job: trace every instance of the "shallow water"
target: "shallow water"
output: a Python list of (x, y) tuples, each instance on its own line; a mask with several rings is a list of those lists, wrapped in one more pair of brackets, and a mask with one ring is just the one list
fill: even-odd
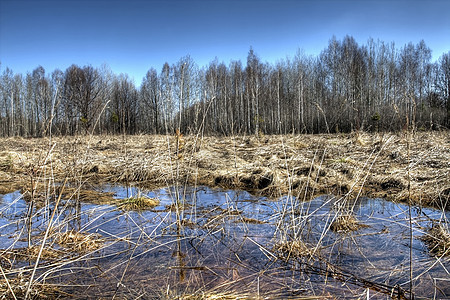
[[(139, 194), (160, 199), (160, 205), (149, 211), (123, 211), (112, 205), (97, 205), (86, 203), (77, 206), (69, 201), (60, 204), (56, 224), (63, 228), (98, 234), (107, 239), (102, 249), (74, 261), (43, 267), (37, 279), (65, 286), (63, 290), (73, 293), (73, 297), (109, 297), (146, 298), (203, 292), (216, 293), (236, 293), (277, 298), (311, 295), (331, 295), (356, 298), (367, 291), (360, 280), (392, 287), (398, 285), (405, 290), (409, 289), (409, 264), (410, 260), (408, 207), (379, 199), (360, 198), (355, 202), (324, 196), (308, 202), (298, 202), (292, 197), (284, 197), (275, 201), (257, 197), (242, 191), (227, 191), (203, 187), (171, 188), (150, 191), (107, 185), (100, 189), (106, 192), (114, 192), (117, 199)], [(438, 259), (430, 254), (426, 246), (419, 238), (434, 220), (448, 221), (450, 213), (426, 208), (420, 209), (412, 208), (413, 234), (412, 255), (415, 296), (444, 298), (450, 296), (450, 262), (448, 258)], [(24, 226), (27, 207), (19, 192), (2, 196), (0, 203), (0, 249), (26, 247)], [(314, 256), (281, 258), (276, 250), (280, 241), (302, 240), (314, 252)], [(354, 232), (334, 232), (328, 229), (336, 216), (350, 211), (366, 226)], [(46, 230), (45, 221), (50, 211), (42, 209), (35, 213), (33, 225), (36, 232)], [(368, 293), (378, 299), (390, 297), (375, 289), (370, 289)], [(177, 213), (169, 208), (176, 200), (186, 205)], [(334, 268), (341, 276), (337, 280), (322, 272)]]

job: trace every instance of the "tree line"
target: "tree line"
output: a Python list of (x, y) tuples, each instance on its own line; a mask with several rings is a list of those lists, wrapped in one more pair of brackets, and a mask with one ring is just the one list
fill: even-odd
[(115, 75), (107, 66), (98, 67), (73, 65), (62, 71), (57, 69), (48, 74), (41, 65), (25, 75), (15, 73), (8, 68), (3, 71), (0, 80), (0, 136), (38, 137), (50, 135), (105, 134), (172, 133), (176, 129), (186, 133), (202, 132), (206, 134), (235, 135), (240, 134), (331, 133), (357, 130), (380, 131), (398, 131), (411, 124), (417, 129), (433, 130), (450, 127), (450, 51), (444, 54), (435, 62), (431, 62), (431, 51), (422, 40), (417, 44), (410, 43), (398, 49), (391, 43), (369, 39), (365, 45), (359, 45), (351, 35), (339, 40), (331, 38), (326, 48), (318, 56), (308, 56), (299, 50), (294, 57), (282, 59), (273, 64), (262, 61), (251, 47), (244, 65), (240, 60), (232, 61), (227, 65), (217, 59), (200, 68), (189, 55), (172, 64), (165, 63), (160, 72), (153, 68), (149, 69), (138, 88), (126, 74)]

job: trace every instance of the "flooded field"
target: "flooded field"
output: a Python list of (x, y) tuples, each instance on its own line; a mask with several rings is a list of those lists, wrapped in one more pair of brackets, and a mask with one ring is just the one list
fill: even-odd
[[(30, 273), (34, 276), (28, 297), (47, 297), (141, 299), (177, 298), (182, 299), (245, 299), (249, 298), (276, 299), (286, 298), (295, 299), (405, 299), (410, 297), (410, 286), (417, 299), (442, 299), (450, 297), (450, 261), (448, 248), (438, 249), (431, 236), (432, 228), (443, 228), (448, 233), (449, 211), (428, 208), (413, 208), (381, 199), (359, 198), (356, 202), (343, 197), (320, 196), (310, 201), (300, 201), (289, 194), (275, 199), (255, 196), (247, 192), (204, 187), (177, 187), (149, 190), (110, 184), (91, 187), (100, 195), (110, 195), (112, 200), (99, 203), (62, 197), (41, 208), (31, 206), (20, 192), (5, 194), (0, 199), (0, 266), (2, 270), (0, 285), (0, 296), (11, 297), (13, 291), (18, 297), (26, 294)], [(130, 199), (152, 199), (152, 205), (129, 205)]]
[(363, 133), (354, 134), (251, 136), (219, 137), (142, 135), (130, 136), (89, 136), (55, 137), (50, 141), (46, 138), (30, 139), (16, 138), (0, 139), (0, 195), (19, 190), (28, 197), (35, 196), (39, 199), (55, 190), (53, 183), (60, 183), (67, 179), (72, 185), (76, 183), (102, 184), (107, 183), (133, 184), (152, 189), (180, 184), (193, 186), (200, 185), (235, 190), (246, 190), (253, 194), (275, 198), (291, 194), (306, 201), (323, 194), (346, 195), (350, 198), (365, 196), (399, 202), (413, 201), (414, 205), (450, 209), (450, 135), (448, 131), (415, 133), (409, 140), (405, 135), (388, 133), (373, 134)]

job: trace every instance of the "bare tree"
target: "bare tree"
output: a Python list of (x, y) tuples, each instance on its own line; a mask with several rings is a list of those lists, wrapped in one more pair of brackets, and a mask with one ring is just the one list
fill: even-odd
[(56, 70), (48, 75), (41, 65), (23, 76), (6, 68), (0, 78), (0, 132), (3, 136), (22, 135), (41, 136), (47, 134), (76, 134), (88, 132), (119, 132), (123, 134), (173, 132), (176, 128), (187, 133), (200, 129), (207, 134), (256, 134), (264, 133), (279, 134), (291, 132), (316, 133), (333, 131), (372, 130), (400, 130), (405, 123), (405, 116), (417, 126), (427, 128), (450, 127), (450, 52), (442, 55), (438, 62), (431, 63), (431, 51), (423, 40), (417, 44), (409, 43), (399, 49), (394, 44), (371, 40), (360, 46), (352, 36), (346, 36), (342, 40), (332, 37), (320, 55), (307, 57), (300, 50), (292, 60), (287, 58), (274, 64), (263, 63), (251, 47), (248, 53), (245, 68), (239, 60), (227, 65), (216, 59), (200, 70), (190, 56), (183, 57), (174, 64), (165, 63), (160, 73), (151, 67), (143, 79), (138, 93), (134, 83), (125, 75), (116, 76), (107, 66), (97, 69), (91, 66), (72, 65), (63, 72)]
[(134, 134), (137, 132), (137, 128), (136, 124), (138, 112), (137, 110), (138, 106), (138, 101), (137, 92), (133, 84), (130, 80), (127, 75), (121, 74), (113, 81), (112, 104), (113, 110), (118, 119), (118, 131), (123, 134)]
[(160, 113), (161, 107), (160, 103), (161, 99), (160, 94), (159, 80), (157, 72), (153, 67), (146, 74), (141, 85), (140, 94), (142, 99), (142, 103), (146, 107), (141, 111), (146, 112), (150, 109), (151, 113), (146, 115), (147, 122), (152, 123), (149, 129), (152, 133), (160, 133)]
[(64, 95), (66, 103), (66, 111), (71, 119), (72, 123), (75, 123), (75, 127), (71, 131), (72, 135), (76, 132), (79, 124), (84, 128), (85, 132), (89, 131), (95, 122), (95, 118), (98, 114), (101, 108), (101, 93), (104, 86), (99, 72), (91, 66), (86, 66), (83, 68), (73, 65), (67, 69), (65, 74)]

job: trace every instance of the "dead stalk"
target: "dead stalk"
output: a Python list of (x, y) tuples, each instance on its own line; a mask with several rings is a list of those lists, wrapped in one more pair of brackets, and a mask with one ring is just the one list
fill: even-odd
[(409, 122), (407, 117), (407, 156), (408, 166), (407, 170), (408, 186), (408, 206), (409, 228), (409, 271), (410, 269), (409, 276), (409, 280), (410, 300), (414, 299), (413, 288), (414, 288), (413, 281), (413, 255), (412, 251), (413, 243), (413, 236), (412, 217), (411, 206), (412, 208), (411, 193), (411, 177), (410, 173), (411, 165), (410, 151), (411, 145), (411, 135), (409, 127)]
[(57, 210), (58, 205), (61, 199), (62, 194), (65, 186), (67, 182), (67, 178), (63, 184), (61, 192), (58, 197), (53, 211), (50, 219), (48, 223), (46, 231), (41, 245), (38, 256), (37, 256), (35, 264), (30, 277), (27, 289), (25, 296), (25, 300), (28, 299), (29, 294), (31, 290), (31, 286), (32, 286), (35, 273), (38, 267), (40, 258), (48, 236), (49, 232), (52, 227), (52, 225), (53, 219)]
[(16, 296), (14, 292), (6, 275), (4, 272), (3, 268), (2, 267), (0, 263), (0, 270), (3, 277), (4, 278), (7, 285), (8, 289), (10, 292), (13, 298), (13, 299), (17, 300)]

